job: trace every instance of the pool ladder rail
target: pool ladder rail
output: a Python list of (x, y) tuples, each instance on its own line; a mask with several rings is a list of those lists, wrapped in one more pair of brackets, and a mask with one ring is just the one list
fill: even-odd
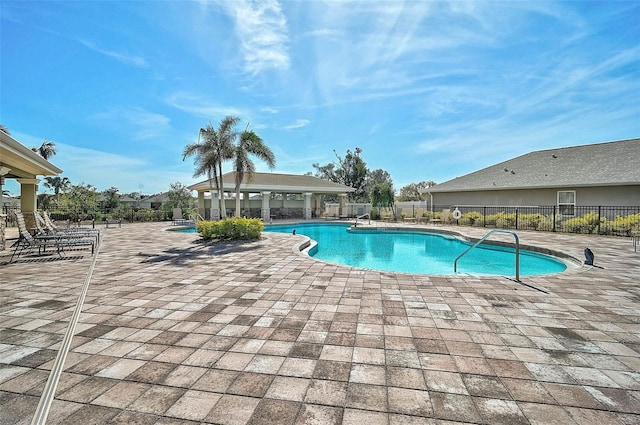
[(358, 219), (364, 219), (366, 216), (369, 220), (369, 226), (371, 223), (370, 213), (366, 213), (359, 216), (356, 216), (356, 218), (355, 222), (354, 227), (357, 227), (358, 223)]
[(484, 241), (491, 235), (494, 233), (510, 234), (514, 236), (515, 242), (515, 281), (520, 283), (520, 258), (519, 237), (515, 232), (507, 230), (499, 229), (495, 229), (490, 231), (483, 237), (459, 255), (454, 261), (454, 273), (457, 273), (457, 264), (459, 259), (461, 258), (474, 248), (481, 244)]

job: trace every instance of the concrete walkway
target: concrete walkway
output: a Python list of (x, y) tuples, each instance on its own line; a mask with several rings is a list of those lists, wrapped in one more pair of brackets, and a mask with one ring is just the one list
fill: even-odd
[[(522, 278), (523, 282), (547, 291), (548, 295), (505, 278), (452, 277), (397, 274), (333, 265), (302, 256), (293, 249), (306, 239), (302, 235), (268, 234), (260, 242), (210, 245), (196, 243), (197, 235), (163, 231), (168, 226), (156, 223), (105, 229), (93, 276), (48, 418), (47, 424), (387, 424), (391, 425), (472, 423), (505, 424), (640, 424), (640, 253), (634, 253), (631, 239), (529, 232), (518, 232), (522, 244), (541, 246), (583, 259), (583, 248), (588, 245), (596, 255), (596, 268), (581, 266), (559, 275)], [(87, 251), (79, 251), (62, 260), (54, 256), (0, 265), (0, 424), (30, 424), (93, 258)], [(488, 229), (450, 228), (478, 238)], [(10, 251), (0, 252), (0, 264), (8, 259)]]

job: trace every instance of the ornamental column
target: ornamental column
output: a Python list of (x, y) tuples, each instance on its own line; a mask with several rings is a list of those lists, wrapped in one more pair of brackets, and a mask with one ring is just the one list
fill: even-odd
[(262, 192), (261, 193), (262, 201), (261, 216), (263, 221), (266, 222), (271, 222), (270, 210), (270, 196), (271, 192), (269, 191), (264, 191)]
[(210, 212), (211, 216), (210, 219), (213, 220), (220, 220), (220, 203), (218, 197), (218, 193), (215, 193), (211, 192), (211, 205)]
[(242, 203), (244, 204), (245, 216), (249, 217), (251, 216), (250, 207), (250, 193), (248, 192), (243, 192), (242, 195)]
[(29, 231), (36, 228), (35, 218), (33, 213), (37, 210), (37, 185), (40, 181), (37, 179), (32, 179), (22, 178), (16, 180), (20, 183), (21, 203), (21, 210), (24, 216), (26, 226)]
[(6, 241), (5, 233), (5, 229), (7, 216), (3, 212), (2, 191), (2, 187), (4, 183), (5, 178), (3, 177), (11, 170), (8, 168), (0, 165), (0, 251), (4, 250)]
[(304, 205), (303, 216), (305, 220), (309, 220), (312, 218), (311, 197), (314, 193), (306, 192), (308, 193), (304, 193)]
[(204, 193), (203, 191), (198, 191), (198, 214), (206, 219), (207, 219), (206, 214), (205, 198)]
[(339, 194), (339, 217), (341, 218), (346, 215), (346, 193), (342, 193), (344, 194)]

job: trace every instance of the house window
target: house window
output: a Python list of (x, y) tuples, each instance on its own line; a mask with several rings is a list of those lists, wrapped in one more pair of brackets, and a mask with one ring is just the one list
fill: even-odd
[(575, 215), (576, 191), (558, 191), (557, 194), (559, 214), (567, 216), (571, 216)]

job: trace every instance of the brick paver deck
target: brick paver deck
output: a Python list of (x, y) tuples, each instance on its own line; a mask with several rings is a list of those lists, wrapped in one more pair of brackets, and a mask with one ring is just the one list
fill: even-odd
[[(519, 232), (522, 244), (548, 247), (582, 259), (584, 246), (589, 246), (596, 255), (596, 268), (581, 266), (565, 274), (522, 278), (524, 283), (545, 290), (547, 294), (502, 277), (426, 276), (372, 271), (320, 262), (294, 252), (304, 236), (268, 234), (260, 242), (210, 245), (196, 243), (197, 235), (166, 232), (163, 224), (145, 224), (106, 229), (81, 315), (48, 418), (49, 424), (387, 424), (391, 425), (467, 423), (510, 424), (639, 424), (640, 416), (640, 258), (629, 239), (528, 232)], [(92, 260), (85, 251), (65, 260), (21, 258), (16, 264), (0, 265), (0, 424), (29, 424), (61, 343)], [(464, 233), (479, 238), (487, 229), (459, 228)], [(0, 263), (7, 260), (9, 251), (0, 252)]]

